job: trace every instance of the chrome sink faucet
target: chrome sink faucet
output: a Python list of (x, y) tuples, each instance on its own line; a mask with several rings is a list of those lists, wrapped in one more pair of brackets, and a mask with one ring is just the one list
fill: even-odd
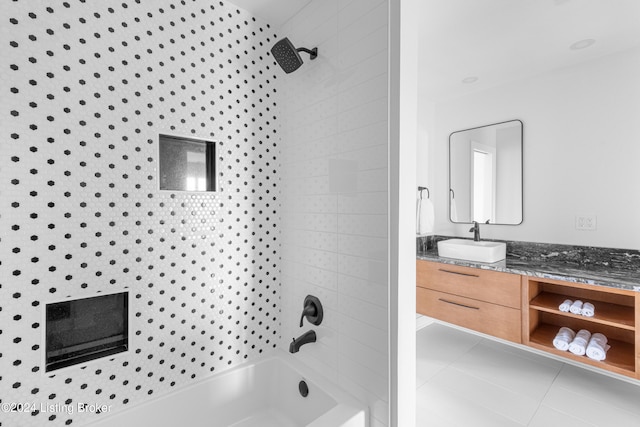
[(480, 241), (480, 231), (479, 224), (476, 220), (472, 223), (474, 224), (472, 228), (468, 231), (474, 233), (474, 241)]

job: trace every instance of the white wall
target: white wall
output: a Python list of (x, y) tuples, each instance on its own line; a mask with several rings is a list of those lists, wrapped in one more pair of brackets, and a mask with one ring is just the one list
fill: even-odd
[[(388, 203), (388, 95), (388, 4), (386, 0), (314, 0), (284, 26), (281, 36), (288, 36), (295, 46), (318, 47), (320, 56), (312, 61), (303, 53), (304, 65), (291, 75), (279, 74), (278, 80), (284, 91), (283, 110), (284, 130), (281, 144), (282, 162), (281, 186), (282, 246), (282, 347), (287, 349), (292, 339), (311, 329), (317, 330), (318, 342), (303, 346), (297, 356), (367, 403), (371, 410), (372, 426), (385, 426), (388, 419)], [(325, 319), (320, 327), (307, 324), (299, 328), (303, 299), (308, 294), (319, 296), (325, 308)]]
[[(640, 249), (640, 202), (636, 187), (640, 179), (640, 120), (640, 48), (613, 55), (575, 67), (558, 70), (526, 80), (515, 82), (457, 99), (437, 104), (434, 125), (436, 143), (430, 144), (428, 165), (434, 169), (434, 180), (429, 183), (436, 206), (436, 232), (468, 236), (468, 225), (452, 225), (448, 219), (448, 136), (453, 131), (513, 119), (521, 119), (524, 124), (524, 223), (518, 226), (482, 226), (482, 236), (488, 238)], [(597, 214), (597, 231), (579, 231), (574, 228), (576, 214)]]
[(434, 149), (435, 139), (434, 130), (435, 114), (435, 103), (429, 101), (424, 99), (419, 99), (418, 110), (418, 132), (416, 152), (416, 177), (417, 185), (429, 187), (429, 191), (434, 184), (435, 170), (435, 160), (433, 156), (429, 156), (429, 152)]

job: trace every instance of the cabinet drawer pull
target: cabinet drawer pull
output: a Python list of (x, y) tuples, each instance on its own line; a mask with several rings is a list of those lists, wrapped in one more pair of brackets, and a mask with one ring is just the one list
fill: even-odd
[(466, 308), (478, 310), (481, 308), (477, 307), (476, 307), (463, 304), (451, 301), (441, 298), (439, 298), (439, 301), (450, 304)]
[(443, 269), (438, 269), (439, 271), (447, 273), (465, 276), (472, 277), (479, 277), (479, 275), (466, 273), (459, 272)]

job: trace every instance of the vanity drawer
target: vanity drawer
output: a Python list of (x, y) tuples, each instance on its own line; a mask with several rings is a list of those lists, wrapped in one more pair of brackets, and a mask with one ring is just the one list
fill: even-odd
[(426, 261), (417, 260), (417, 286), (483, 301), (519, 309), (521, 305), (521, 280), (520, 275), (479, 269)]
[(489, 303), (433, 290), (417, 287), (417, 312), (450, 323), (490, 335), (521, 344), (521, 314), (520, 310)]

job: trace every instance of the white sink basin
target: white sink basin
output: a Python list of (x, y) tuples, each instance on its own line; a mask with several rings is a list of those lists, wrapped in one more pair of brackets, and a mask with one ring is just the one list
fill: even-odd
[(479, 262), (492, 263), (506, 259), (506, 244), (502, 242), (484, 241), (477, 241), (462, 239), (450, 239), (437, 242), (438, 250), (438, 254), (440, 257), (460, 259)]

